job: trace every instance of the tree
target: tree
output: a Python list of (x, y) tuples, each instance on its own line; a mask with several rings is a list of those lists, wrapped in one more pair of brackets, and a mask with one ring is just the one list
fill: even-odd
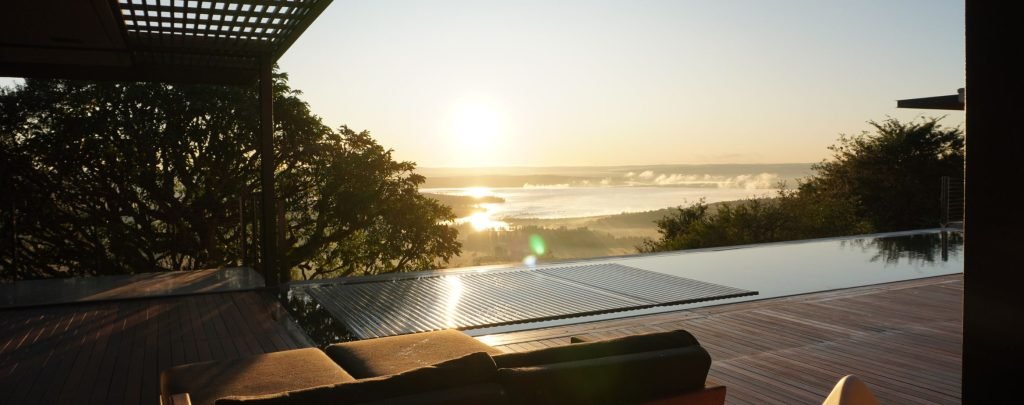
[(781, 187), (775, 198), (751, 198), (737, 202), (708, 205), (703, 199), (686, 207), (679, 207), (675, 211), (656, 222), (661, 236), (658, 240), (646, 240), (636, 249), (641, 252), (653, 252), (771, 242), (813, 238), (870, 232), (871, 226), (856, 216), (853, 205), (843, 200), (811, 200), (798, 191)]
[(775, 199), (753, 198), (733, 204), (720, 204), (712, 208), (701, 201), (656, 221), (661, 238), (644, 242), (636, 248), (642, 252), (649, 252), (849, 235), (878, 231), (886, 231), (932, 227), (938, 223), (940, 209), (938, 201), (941, 176), (962, 176), (964, 161), (964, 133), (958, 128), (944, 128), (939, 124), (940, 118), (924, 118), (917, 122), (904, 123), (891, 118), (881, 122), (869, 121), (875, 133), (866, 132), (855, 136), (840, 135), (838, 144), (829, 148), (833, 153), (832, 159), (813, 165), (814, 175), (798, 185), (796, 190), (781, 190)]
[(859, 205), (858, 214), (870, 222), (879, 231), (902, 230), (937, 226), (940, 214), (938, 198), (940, 191), (940, 178), (944, 176), (959, 177), (963, 175), (965, 156), (965, 136), (960, 128), (946, 128), (939, 124), (940, 118), (923, 118), (915, 122), (903, 122), (890, 118), (881, 122), (869, 121), (875, 133), (866, 132), (853, 136), (841, 135), (837, 144), (829, 148), (833, 153), (832, 160), (824, 161), (814, 166), (815, 176), (801, 186), (801, 192), (827, 198), (851, 199)]
[[(184, 270), (232, 265), (240, 261), (241, 215), (252, 215), (239, 209), (239, 199), (259, 191), (257, 142), (258, 114), (254, 87), (133, 83), (102, 83), (31, 79), (18, 86), (0, 90), (0, 168), (4, 172), (0, 202), (0, 232), (3, 242), (0, 264), (5, 279), (130, 273), (163, 270)], [(413, 162), (398, 162), (366, 132), (328, 128), (288, 84), (286, 74), (275, 74), (275, 127), (278, 195), (281, 214), (282, 262), (306, 278), (416, 270), (441, 265), (461, 250), (454, 229), (445, 225), (454, 218), (449, 208), (417, 193), (423, 177), (415, 174)]]

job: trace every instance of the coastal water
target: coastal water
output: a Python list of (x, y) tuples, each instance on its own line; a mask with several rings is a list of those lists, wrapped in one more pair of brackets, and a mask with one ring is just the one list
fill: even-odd
[(545, 219), (586, 217), (655, 210), (664, 208), (690, 204), (704, 198), (707, 203), (773, 195), (776, 190), (764, 189), (702, 187), (664, 187), (619, 186), (615, 187), (524, 187), (490, 188), (471, 187), (463, 188), (423, 188), (421, 192), (440, 194), (479, 197), (494, 196), (503, 199), (502, 203), (480, 203), (490, 220), (500, 220), (510, 218), (534, 218)]

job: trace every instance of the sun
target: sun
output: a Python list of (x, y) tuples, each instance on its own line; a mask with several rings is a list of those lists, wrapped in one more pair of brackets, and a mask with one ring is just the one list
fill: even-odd
[(485, 154), (494, 148), (500, 131), (499, 115), (491, 108), (482, 104), (474, 103), (460, 106), (455, 113), (453, 123), (453, 131), (457, 142), (462, 150), (468, 153)]

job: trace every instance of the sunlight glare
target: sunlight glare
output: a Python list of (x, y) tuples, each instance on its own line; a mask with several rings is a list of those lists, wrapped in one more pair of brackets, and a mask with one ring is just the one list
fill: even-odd
[(472, 143), (484, 142), (497, 136), (499, 127), (497, 114), (491, 109), (480, 104), (469, 104), (462, 107), (456, 112), (455, 123), (455, 133), (463, 142)]
[(487, 212), (479, 212), (466, 217), (465, 222), (467, 222), (477, 231), (492, 230), (504, 230), (508, 229), (508, 222), (493, 220)]
[(478, 165), (484, 165), (492, 162), (500, 153), (499, 149), (502, 127), (499, 116), (494, 109), (483, 103), (477, 102), (470, 102), (460, 105), (454, 112), (452, 124), (452, 140), (455, 145), (455, 150), (463, 164)]
[(487, 187), (471, 187), (464, 190), (465, 195), (473, 198), (478, 199), (492, 195), (492, 190)]
[(453, 328), (457, 326), (455, 320), (455, 314), (462, 296), (464, 288), (463, 284), (460, 278), (455, 276), (447, 276), (443, 278), (447, 287), (447, 298), (445, 308), (445, 316), (446, 326), (449, 328)]

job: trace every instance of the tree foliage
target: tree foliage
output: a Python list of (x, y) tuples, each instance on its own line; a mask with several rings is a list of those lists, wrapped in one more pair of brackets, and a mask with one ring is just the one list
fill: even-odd
[[(4, 172), (0, 202), (3, 277), (9, 279), (81, 275), (120, 274), (164, 270), (185, 270), (237, 264), (240, 260), (241, 216), (252, 217), (253, 212), (240, 210), (239, 199), (259, 192), (257, 140), (258, 116), (255, 87), (27, 80), (23, 85), (0, 90), (0, 168)], [(282, 263), (307, 278), (415, 270), (442, 264), (461, 250), (454, 229), (444, 224), (454, 218), (449, 208), (417, 193), (424, 178), (414, 173), (414, 163), (397, 161), (366, 132), (356, 132), (344, 126), (334, 131), (312, 113), (297, 91), (289, 88), (285, 74), (275, 74), (274, 91), (275, 135)], [(245, 229), (251, 242), (258, 242), (251, 227)]]
[(656, 240), (647, 240), (637, 247), (640, 252), (652, 252), (770, 242), (870, 232), (870, 225), (856, 216), (854, 205), (842, 200), (823, 200), (811, 201), (798, 191), (782, 188), (774, 198), (752, 198), (729, 204), (707, 205), (703, 199), (686, 207), (679, 207), (671, 214), (655, 222), (662, 237)]
[(944, 176), (959, 177), (963, 175), (965, 159), (965, 138), (962, 129), (943, 127), (939, 122), (942, 118), (926, 118), (913, 122), (902, 122), (891, 118), (880, 122), (870, 121), (875, 132), (866, 132), (853, 136), (841, 136), (838, 143), (829, 148), (833, 154), (832, 158), (814, 166), (816, 175), (803, 185), (801, 191), (827, 198), (843, 198), (855, 201), (859, 204), (858, 213), (880, 231), (903, 230), (936, 226), (940, 215), (940, 179)]
[(781, 190), (775, 198), (753, 198), (734, 204), (708, 206), (703, 200), (676, 211), (656, 222), (661, 236), (658, 240), (648, 240), (636, 248), (642, 252), (650, 252), (848, 235), (879, 231), (901, 230), (936, 226), (939, 218), (940, 177), (962, 175), (964, 162), (964, 133), (958, 128), (944, 128), (939, 123), (940, 118), (926, 118), (916, 122), (901, 122), (895, 119), (869, 123), (876, 131), (853, 136), (841, 135), (837, 144), (829, 148), (833, 153), (832, 159), (813, 165), (814, 175), (799, 184), (796, 190)]

